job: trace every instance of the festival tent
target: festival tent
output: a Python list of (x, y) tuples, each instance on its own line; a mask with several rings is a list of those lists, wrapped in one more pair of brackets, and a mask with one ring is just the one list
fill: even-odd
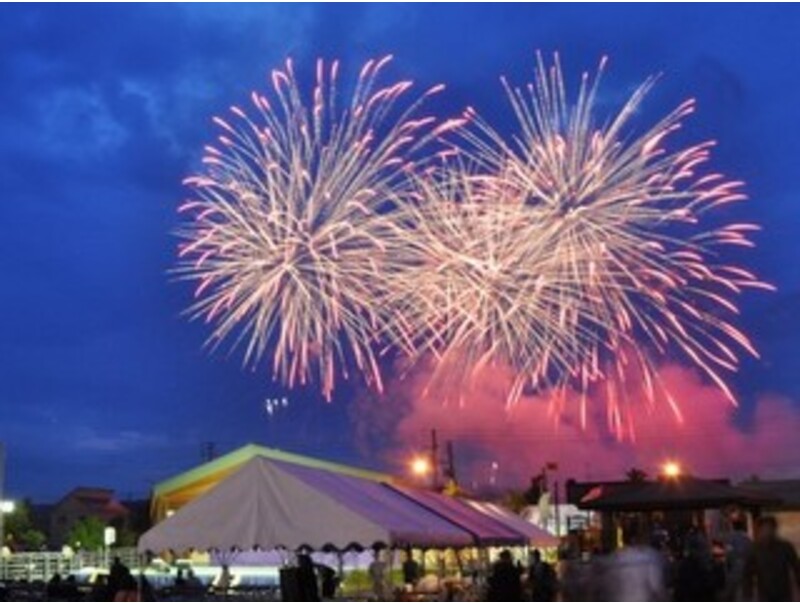
[(477, 545), (484, 546), (523, 546), (527, 544), (527, 537), (522, 531), (511, 528), (468, 504), (464, 500), (448, 496), (431, 491), (407, 488), (393, 485), (391, 489), (469, 532), (473, 537)]
[[(189, 550), (238, 551), (310, 548), (316, 550), (331, 548), (341, 550), (356, 547), (368, 548), (378, 544), (393, 547), (440, 548), (478, 546), (553, 546), (556, 540), (544, 531), (496, 505), (451, 497), (429, 491), (402, 486), (379, 474), (257, 447), (248, 447), (246, 462), (241, 451), (220, 463), (208, 465), (159, 486), (155, 496), (172, 504), (190, 492), (202, 491), (142, 537), (138, 546), (142, 551)], [(221, 469), (227, 474), (221, 481), (210, 483), (208, 475), (218, 476)]]
[(250, 461), (256, 458), (264, 458), (300, 466), (304, 466), (382, 483), (390, 483), (393, 479), (386, 474), (362, 469), (252, 444), (250, 444), (156, 485), (153, 492), (151, 512), (154, 522), (159, 522), (212, 489), (226, 478), (234, 474)]
[(294, 550), (304, 547), (320, 550), (331, 547), (340, 550), (355, 546), (368, 547), (379, 544), (396, 547), (410, 546), (424, 548), (467, 547), (473, 544), (473, 537), (469, 532), (396, 493), (380, 482), (308, 466), (293, 464), (258, 456), (249, 461), (237, 471), (142, 536), (138, 548), (143, 552), (198, 550), (269, 550), (283, 548)]
[(544, 529), (537, 526), (523, 518), (500, 506), (492, 503), (473, 501), (467, 501), (467, 503), (484, 514), (491, 517), (508, 528), (524, 535), (527, 545), (540, 548), (553, 548), (559, 546), (559, 539)]
[(432, 514), (463, 530), (472, 536), (470, 544), (482, 546), (523, 546), (528, 544), (528, 531), (519, 529), (497, 520), (493, 516), (471, 506), (462, 500), (427, 490), (409, 488), (396, 484), (378, 484), (330, 471), (320, 471), (303, 466), (293, 465), (285, 469), (312, 487), (322, 489), (334, 496), (338, 501), (353, 508), (367, 500), (370, 510), (380, 506), (389, 509), (396, 507), (405, 508), (411, 503), (418, 513)]

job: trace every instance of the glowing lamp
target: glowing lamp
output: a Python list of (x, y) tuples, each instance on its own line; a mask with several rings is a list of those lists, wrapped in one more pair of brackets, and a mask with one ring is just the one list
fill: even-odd
[(663, 464), (662, 473), (664, 477), (671, 479), (676, 479), (680, 477), (682, 473), (682, 469), (679, 463), (675, 461), (669, 461)]
[(420, 456), (415, 458), (410, 462), (410, 467), (412, 474), (418, 477), (423, 477), (427, 476), (431, 473), (432, 469), (430, 461), (424, 457)]

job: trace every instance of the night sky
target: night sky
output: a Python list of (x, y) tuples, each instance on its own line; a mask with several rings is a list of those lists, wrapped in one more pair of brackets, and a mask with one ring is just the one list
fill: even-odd
[[(744, 402), (741, 429), (747, 429), (747, 405), (762, 394), (777, 394), (800, 403), (800, 342), (798, 237), (800, 157), (800, 8), (771, 6), (435, 6), (74, 6), (4, 6), (0, 10), (0, 274), (0, 439), (8, 446), (10, 492), (43, 500), (56, 498), (75, 485), (109, 485), (125, 495), (145, 496), (151, 484), (199, 461), (202, 442), (214, 441), (221, 452), (254, 440), (296, 451), (359, 462), (350, 417), (354, 388), (339, 389), (333, 404), (326, 404), (313, 388), (286, 393), (263, 375), (242, 370), (239, 355), (211, 354), (201, 348), (208, 331), (180, 316), (192, 293), (168, 275), (175, 256), (176, 207), (185, 195), (180, 182), (197, 164), (203, 144), (215, 133), (209, 118), (267, 85), (267, 73), (289, 56), (307, 67), (318, 57), (338, 58), (353, 71), (369, 57), (391, 53), (397, 58), (390, 74), (415, 79), (421, 88), (444, 81), (450, 88), (435, 110), (452, 113), (470, 103), (492, 118), (508, 115), (497, 77), (504, 73), (517, 81), (530, 77), (534, 50), (560, 51), (569, 76), (594, 67), (604, 53), (611, 61), (603, 90), (610, 103), (618, 102), (650, 73), (664, 74), (646, 106), (655, 116), (690, 96), (698, 97), (699, 113), (689, 123), (692, 139), (719, 138), (715, 167), (746, 180), (752, 201), (736, 211), (766, 227), (747, 263), (780, 288), (777, 294), (745, 297), (742, 322), (764, 352), (762, 362), (749, 361), (735, 384)], [(288, 395), (291, 407), (270, 419), (264, 409), (265, 398)]]

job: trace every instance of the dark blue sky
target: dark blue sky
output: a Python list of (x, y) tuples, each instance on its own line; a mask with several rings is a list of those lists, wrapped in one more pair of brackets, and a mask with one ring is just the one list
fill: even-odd
[(749, 261), (781, 289), (777, 295), (746, 298), (744, 321), (764, 352), (764, 362), (748, 364), (738, 384), (746, 401), (765, 391), (800, 399), (800, 319), (796, 314), (800, 265), (797, 261), (800, 159), (800, 10), (794, 7), (639, 6), (294, 6), (204, 5), (64, 7), (3, 5), (0, 9), (0, 269), (0, 437), (8, 447), (11, 491), (51, 499), (77, 483), (112, 486), (142, 496), (151, 483), (199, 460), (201, 441), (215, 441), (222, 450), (253, 439), (304, 452), (351, 460), (356, 457), (348, 415), (349, 391), (340, 390), (333, 405), (326, 405), (312, 390), (291, 392), (291, 409), (270, 421), (263, 410), (264, 397), (285, 394), (264, 377), (242, 371), (238, 359), (202, 352), (204, 329), (178, 316), (190, 296), (184, 286), (168, 282), (174, 252), (175, 207), (184, 195), (180, 185), (212, 132), (210, 116), (265, 84), (268, 71), (288, 55), (307, 65), (318, 56), (341, 59), (353, 68), (371, 56), (393, 53), (398, 57), (392, 73), (427, 85), (444, 81), (451, 87), (441, 110), (472, 104), (491, 116), (505, 112), (497, 76), (528, 77), (534, 49), (561, 51), (568, 74), (594, 67), (604, 52), (612, 59), (604, 90), (613, 101), (654, 71), (665, 74), (647, 107), (655, 114), (691, 95), (699, 99), (699, 113), (689, 128), (695, 138), (720, 138), (716, 167), (746, 179), (752, 200), (743, 211), (767, 227)]

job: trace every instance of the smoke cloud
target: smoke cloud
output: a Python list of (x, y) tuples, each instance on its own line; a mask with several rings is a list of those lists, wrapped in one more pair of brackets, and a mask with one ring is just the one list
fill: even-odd
[(800, 412), (787, 398), (764, 394), (746, 417), (716, 388), (704, 382), (695, 371), (676, 365), (660, 366), (658, 376), (680, 406), (679, 417), (664, 399), (648, 406), (639, 387), (632, 385), (624, 393), (635, 429), (622, 440), (610, 432), (603, 393), (590, 393), (585, 420), (581, 420), (578, 393), (567, 395), (561, 416), (552, 412), (553, 392), (524, 395), (518, 404), (508, 408), (504, 404), (511, 375), (500, 369), (487, 368), (459, 392), (430, 389), (431, 365), (420, 365), (409, 371), (402, 371), (386, 388), (387, 395), (361, 399), (356, 405), (355, 423), (358, 441), (366, 454), (382, 454), (401, 472), (410, 455), (429, 449), (431, 429), (437, 429), (440, 441), (452, 441), (455, 446), (458, 472), (462, 483), (473, 487), (525, 485), (547, 463), (557, 463), (563, 479), (621, 479), (633, 466), (654, 474), (666, 460), (678, 460), (687, 471), (700, 477), (746, 478), (755, 474), (763, 478), (792, 476), (800, 467), (800, 449), (795, 442), (800, 429)]

